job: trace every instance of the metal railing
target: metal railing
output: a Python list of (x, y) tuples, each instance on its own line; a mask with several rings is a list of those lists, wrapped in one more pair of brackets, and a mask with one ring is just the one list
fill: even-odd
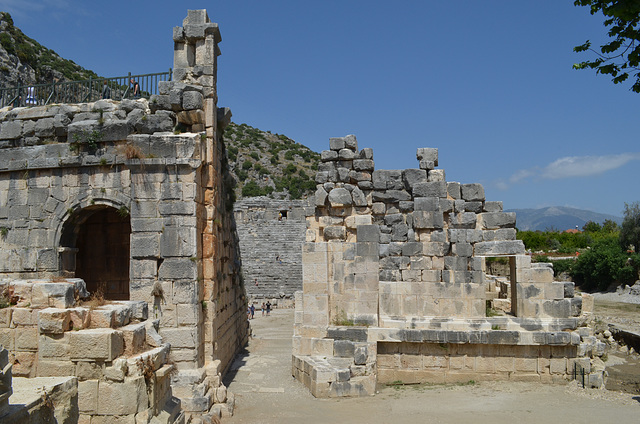
[[(92, 102), (104, 98), (118, 100), (142, 97), (147, 98), (157, 93), (159, 81), (171, 81), (173, 71), (169, 68), (169, 72), (138, 75), (131, 75), (108, 78), (90, 78), (86, 80), (22, 86), (4, 88), (0, 88), (0, 108), (11, 105), (15, 107), (45, 105), (56, 103), (81, 103)], [(134, 96), (133, 86), (130, 82), (131, 78), (139, 84), (139, 95)]]

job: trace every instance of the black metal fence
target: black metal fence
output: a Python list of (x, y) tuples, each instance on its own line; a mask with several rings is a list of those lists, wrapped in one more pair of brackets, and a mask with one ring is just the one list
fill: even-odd
[[(148, 98), (152, 95), (157, 93), (158, 81), (170, 81), (172, 77), (172, 72), (170, 68), (168, 72), (138, 75), (131, 75), (130, 73), (126, 76), (107, 78), (91, 78), (87, 80), (34, 85), (0, 88), (0, 108), (11, 105), (15, 107), (43, 105), (57, 103), (81, 103), (92, 102), (104, 98), (118, 100), (141, 97)], [(139, 85), (139, 92), (134, 94), (134, 85), (131, 80)]]

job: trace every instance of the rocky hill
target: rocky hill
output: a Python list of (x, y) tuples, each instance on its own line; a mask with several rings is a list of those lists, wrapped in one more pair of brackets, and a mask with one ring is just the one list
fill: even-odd
[(98, 77), (93, 71), (87, 70), (71, 61), (61, 58), (56, 52), (45, 47), (27, 36), (18, 28), (14, 26), (13, 21), (9, 13), (0, 11), (0, 87), (11, 87), (19, 85), (31, 85), (73, 80), (81, 80)]
[(247, 197), (266, 196), (278, 199), (298, 199), (303, 198), (314, 192), (316, 188), (314, 179), (320, 158), (319, 154), (284, 135), (263, 131), (245, 124), (238, 124), (232, 123), (225, 129), (224, 138), (229, 168), (237, 183), (235, 189), (237, 198)]

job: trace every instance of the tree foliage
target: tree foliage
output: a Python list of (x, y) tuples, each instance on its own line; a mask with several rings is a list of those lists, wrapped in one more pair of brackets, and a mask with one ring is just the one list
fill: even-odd
[(640, 253), (640, 202), (637, 201), (630, 204), (625, 203), (624, 218), (620, 232), (620, 243), (622, 248), (626, 250), (629, 246), (633, 246), (636, 253)]
[(636, 79), (631, 88), (635, 93), (640, 93), (640, 0), (575, 0), (573, 5), (589, 7), (592, 15), (602, 12), (605, 17), (604, 26), (608, 28), (607, 34), (610, 38), (609, 42), (600, 46), (599, 50), (593, 49), (589, 39), (583, 44), (574, 48), (575, 52), (591, 51), (597, 55), (597, 59), (581, 62), (573, 65), (575, 69), (594, 69), (597, 73), (611, 75), (612, 81), (616, 84), (624, 82), (629, 78), (629, 74), (635, 72)]
[(611, 285), (628, 284), (632, 284), (638, 278), (638, 266), (640, 262), (637, 255), (630, 255), (623, 251), (620, 246), (615, 235), (611, 235), (598, 241), (588, 250), (579, 256), (571, 271), (572, 276), (575, 282), (584, 290), (607, 290)]

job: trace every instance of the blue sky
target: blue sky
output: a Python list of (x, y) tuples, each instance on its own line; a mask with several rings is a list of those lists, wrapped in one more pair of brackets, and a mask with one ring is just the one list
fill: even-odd
[(615, 85), (606, 77), (572, 69), (572, 64), (592, 57), (587, 53), (577, 54), (571, 48), (589, 39), (595, 44), (606, 39), (602, 16), (591, 16), (586, 8), (573, 7), (573, 0), (514, 1), (510, 0), (463, 1), (289, 0), (106, 2), (72, 0), (0, 0), (0, 10), (11, 12), (16, 25), (28, 35), (63, 56), (103, 76), (161, 72), (172, 66), (172, 27), (181, 25), (188, 9), (206, 8), (212, 21), (219, 23), (222, 37), (218, 76), (219, 106), (230, 106), (235, 121), (286, 135), (318, 152), (328, 148), (329, 137), (356, 134), (360, 148), (372, 146), (377, 169), (400, 169), (417, 167), (415, 152), (418, 147), (439, 147), (439, 168), (445, 169), (447, 181), (484, 184), (487, 200), (503, 200), (505, 208), (532, 208), (561, 205), (620, 215), (625, 203), (640, 200), (638, 181), (640, 158), (637, 127), (640, 96), (629, 91), (629, 85)]

